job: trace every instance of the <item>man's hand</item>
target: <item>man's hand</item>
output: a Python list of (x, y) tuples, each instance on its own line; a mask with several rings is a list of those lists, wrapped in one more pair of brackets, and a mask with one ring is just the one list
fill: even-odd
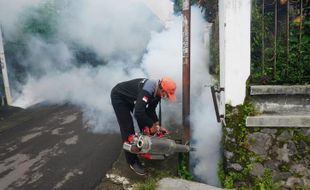
[(161, 127), (160, 126), (160, 125), (156, 123), (154, 124), (153, 125), (150, 129), (150, 134), (153, 135), (159, 131)]
[(168, 134), (168, 130), (166, 128), (162, 127), (157, 123), (153, 124), (153, 125), (150, 129), (150, 134), (153, 135), (159, 131), (163, 133), (164, 134)]
[(164, 134), (168, 134), (169, 133), (167, 129), (163, 127), (160, 127), (160, 131)]

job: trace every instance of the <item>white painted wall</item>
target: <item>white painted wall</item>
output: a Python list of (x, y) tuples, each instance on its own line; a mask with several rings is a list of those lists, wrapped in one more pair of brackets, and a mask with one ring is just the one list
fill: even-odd
[[(0, 67), (2, 71), (2, 74), (4, 86), (5, 95), (7, 102), (8, 105), (12, 105), (12, 99), (10, 90), (9, 81), (8, 77), (7, 70), (6, 62), (4, 52), (4, 48), (3, 44), (2, 35), (1, 26), (0, 28)], [(2, 85), (1, 83), (0, 85)]]
[(234, 106), (243, 103), (246, 91), (246, 81), (250, 74), (250, 34), (251, 0), (219, 0), (219, 5), (220, 51), (220, 86), (225, 88), (225, 92), (221, 95), (221, 106), (220, 104), (221, 113), (224, 113), (224, 108), (225, 102)]

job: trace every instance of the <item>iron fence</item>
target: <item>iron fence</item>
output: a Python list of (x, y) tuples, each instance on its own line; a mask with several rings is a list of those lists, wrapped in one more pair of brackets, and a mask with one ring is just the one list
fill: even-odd
[(310, 0), (255, 0), (252, 7), (251, 42), (251, 79), (252, 83), (265, 84), (305, 84), (310, 83), (310, 8)]

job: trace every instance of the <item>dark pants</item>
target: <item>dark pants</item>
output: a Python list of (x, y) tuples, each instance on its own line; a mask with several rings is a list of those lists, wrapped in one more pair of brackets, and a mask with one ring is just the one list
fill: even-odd
[[(123, 96), (114, 90), (112, 90), (111, 95), (111, 101), (119, 124), (121, 135), (123, 142), (127, 140), (129, 135), (134, 134), (135, 134), (133, 119), (131, 114), (133, 110), (133, 105), (131, 105), (126, 101), (125, 100)], [(125, 156), (128, 164), (133, 164), (134, 162), (138, 160), (138, 158), (136, 154), (128, 153), (130, 152), (125, 151)]]

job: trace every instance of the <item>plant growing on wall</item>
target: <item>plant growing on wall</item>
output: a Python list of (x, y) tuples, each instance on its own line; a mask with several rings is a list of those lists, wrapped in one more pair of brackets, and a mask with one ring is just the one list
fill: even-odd
[(259, 1), (254, 1), (252, 6), (251, 41), (251, 82), (258, 84), (306, 84), (310, 83), (310, 62), (309, 58), (310, 52), (309, 48), (310, 29), (309, 31), (310, 24), (309, 17), (304, 10), (309, 9), (308, 5), (303, 5), (303, 0), (295, 1), (285, 1), (278, 3), (276, 0), (271, 3), (264, 0)]

